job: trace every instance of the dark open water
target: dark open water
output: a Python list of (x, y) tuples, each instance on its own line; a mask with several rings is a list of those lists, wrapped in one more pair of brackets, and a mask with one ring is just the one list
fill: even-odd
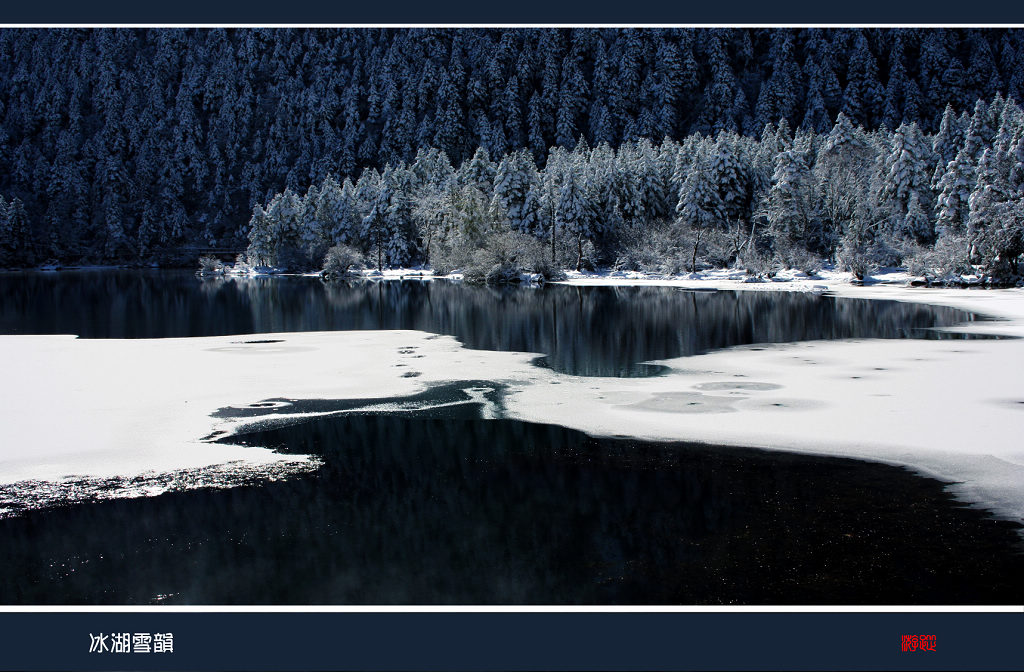
[[(373, 604), (715, 604), (1019, 604), (1024, 601), (1024, 560), (1016, 527), (955, 503), (937, 482), (895, 467), (848, 460), (706, 446), (592, 438), (565, 428), (483, 418), (464, 388), (489, 388), (488, 399), (500, 405), (502, 388), (490, 381), (461, 381), (399, 402), (463, 402), (443, 409), (387, 414), (357, 412), (253, 432), (231, 441), (318, 456), (325, 465), (314, 473), (277, 482), (58, 507), (0, 520), (0, 603)], [(638, 362), (745, 343), (845, 337), (937, 337), (932, 328), (973, 318), (956, 310), (794, 295), (565, 288), (497, 291), (438, 282), (330, 287), (305, 279), (207, 283), (182, 274), (106, 273), (0, 276), (0, 332), (79, 333), (88, 337), (178, 336), (335, 328), (414, 328), (455, 335), (471, 347), (546, 352), (550, 366), (574, 373), (650, 374)], [(354, 409), (368, 402), (308, 401), (319, 408)], [(219, 412), (273, 415), (271, 407)]]
[(0, 333), (45, 334), (76, 334), (85, 338), (138, 338), (187, 337), (298, 331), (408, 329), (451, 335), (473, 349), (545, 353), (545, 365), (573, 375), (614, 376), (650, 375), (658, 369), (639, 365), (643, 361), (697, 354), (730, 346), (826, 339), (873, 338), (965, 338), (934, 329), (982, 318), (960, 310), (891, 301), (867, 301), (785, 292), (680, 291), (669, 288), (548, 286), (542, 289), (490, 288), (447, 282), (368, 282), (351, 285), (322, 283), (318, 278), (277, 277), (230, 280), (200, 280), (187, 272), (129, 271), (0, 274)]

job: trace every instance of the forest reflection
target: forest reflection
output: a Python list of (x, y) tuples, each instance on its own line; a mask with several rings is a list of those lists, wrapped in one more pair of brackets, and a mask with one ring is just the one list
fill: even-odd
[(661, 287), (584, 287), (552, 285), (541, 288), (492, 288), (445, 281), (325, 283), (316, 278), (280, 277), (200, 280), (186, 272), (107, 271), (0, 275), (0, 333), (73, 333), (85, 338), (162, 338), (301, 331), (409, 329), (454, 336), (470, 348), (544, 354), (540, 363), (563, 373), (592, 376), (632, 376), (656, 374), (659, 368), (643, 366), (641, 362), (696, 354), (730, 346), (826, 339), (877, 338), (965, 338), (934, 330), (979, 318), (957, 309), (891, 301), (861, 301), (793, 292), (685, 291)]

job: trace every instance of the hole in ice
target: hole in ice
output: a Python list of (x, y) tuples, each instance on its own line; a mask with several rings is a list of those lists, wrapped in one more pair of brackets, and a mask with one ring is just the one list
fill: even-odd
[(816, 400), (788, 398), (786, 399), (771, 401), (760, 401), (752, 400), (744, 403), (743, 408), (749, 410), (765, 410), (769, 411), (776, 410), (794, 411), (815, 409), (824, 406), (824, 403)]
[(292, 405), (290, 401), (282, 400), (267, 400), (269, 401), (256, 402), (248, 405), (248, 408), (256, 408), (260, 409), (273, 408), (281, 408)]

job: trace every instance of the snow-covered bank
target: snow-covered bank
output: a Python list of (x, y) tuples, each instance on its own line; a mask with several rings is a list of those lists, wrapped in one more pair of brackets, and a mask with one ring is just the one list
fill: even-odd
[[(0, 484), (31, 480), (56, 481), (71, 475), (96, 478), (127, 477), (234, 463), (247, 468), (297, 460), (270, 451), (208, 443), (202, 437), (238, 429), (241, 420), (211, 417), (218, 409), (278, 399), (338, 399), (403, 396), (451, 380), (495, 380), (509, 386), (503, 416), (559, 424), (601, 435), (624, 435), (663, 440), (688, 440), (853, 457), (900, 464), (954, 483), (957, 495), (1012, 519), (1024, 520), (1024, 452), (1019, 429), (1024, 418), (1024, 340), (920, 341), (831, 341), (737, 348), (666, 361), (673, 371), (656, 379), (579, 378), (531, 365), (534, 354), (469, 350), (450, 337), (410, 331), (296, 333), (158, 340), (81, 340), (66, 336), (2, 336), (0, 342), (6, 378), (0, 397)], [(1024, 336), (1024, 290), (922, 289), (891, 285), (859, 287), (825, 278), (793, 278), (790, 282), (744, 283), (727, 279), (648, 280), (601, 277), (574, 277), (570, 284), (661, 284), (684, 287), (826, 291), (841, 296), (945, 304), (1004, 319), (965, 325), (965, 330)]]

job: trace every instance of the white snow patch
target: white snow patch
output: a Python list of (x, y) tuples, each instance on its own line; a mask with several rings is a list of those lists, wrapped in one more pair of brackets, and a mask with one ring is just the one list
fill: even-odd
[[(536, 355), (467, 351), (453, 338), (409, 331), (361, 331), (261, 334), (257, 342), (244, 343), (237, 335), (206, 338), (154, 339), (78, 339), (73, 336), (0, 336), (0, 356), (4, 360), (5, 384), (0, 394), (0, 485), (29, 480), (56, 481), (72, 478), (128, 478), (148, 473), (167, 473), (239, 462), (249, 466), (307, 459), (262, 449), (210, 443), (201, 439), (216, 431), (229, 433), (244, 420), (211, 418), (219, 408), (263, 402), (268, 399), (395, 397), (420, 391), (432, 383), (451, 379), (453, 371), (487, 371), (493, 375), (515, 364), (520, 370), (533, 370), (527, 361)], [(411, 359), (400, 352), (411, 347), (430, 357)], [(414, 367), (420, 376), (414, 379), (402, 377)]]

